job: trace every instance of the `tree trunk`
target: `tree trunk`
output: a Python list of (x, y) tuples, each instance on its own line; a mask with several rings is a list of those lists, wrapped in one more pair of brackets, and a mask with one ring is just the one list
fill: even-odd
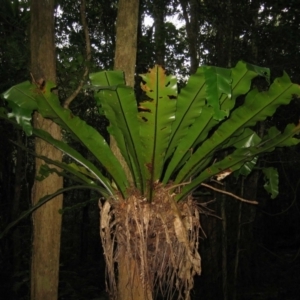
[[(234, 260), (234, 264), (233, 281), (233, 286), (232, 299), (235, 300), (237, 299), (238, 278), (238, 273), (240, 261), (241, 234), (242, 232), (242, 203), (241, 201), (238, 205), (238, 212), (237, 227), (236, 246), (236, 252)], [(244, 197), (245, 178), (241, 178), (241, 196)]]
[[(12, 220), (16, 220), (18, 218), (20, 210), (20, 203), (22, 187), (23, 176), (22, 172), (23, 164), (23, 155), (21, 147), (17, 147), (16, 160), (15, 170), (14, 189), (14, 195), (12, 203)], [(13, 258), (14, 274), (17, 274), (20, 270), (21, 258), (20, 254), (22, 250), (21, 245), (21, 241), (20, 228), (16, 227), (13, 232), (12, 236), (13, 244)], [(22, 136), (20, 131), (16, 131), (18, 144), (22, 144)]]
[[(116, 43), (114, 67), (115, 70), (122, 70), (126, 75), (125, 79), (128, 86), (134, 87), (135, 77), (135, 72), (137, 48), (137, 31), (139, 7), (139, 0), (119, 0), (116, 30)], [(128, 256), (127, 250), (123, 248), (124, 251), (119, 251), (118, 264), (118, 299), (127, 300), (148, 300), (152, 299), (151, 294), (147, 299), (147, 291), (145, 291), (136, 267), (137, 262)], [(132, 176), (117, 146), (115, 139), (111, 135), (110, 140), (110, 147), (123, 166), (127, 175), (132, 183)]]
[[(116, 45), (114, 61), (114, 69), (123, 71), (126, 75), (125, 79), (128, 86), (134, 87), (135, 79), (136, 56), (137, 54), (137, 30), (138, 22), (139, 4), (139, 0), (119, 0), (118, 7), (118, 11), (116, 29)], [(133, 182), (132, 176), (125, 161), (122, 156), (119, 150), (115, 140), (111, 135), (110, 138), (110, 146), (116, 157), (118, 158), (122, 165), (130, 182)]]
[[(31, 300), (57, 300), (58, 296), (58, 284), (60, 245), (61, 223), (61, 216), (58, 211), (62, 208), (62, 195), (50, 201), (33, 213), (33, 242), (31, 272)], [(54, 37), (54, 0), (31, 0), (31, 34), (30, 38), (31, 42), (31, 71), (33, 79), (36, 83), (41, 84), (46, 81), (56, 82), (56, 63)], [(41, 182), (35, 180), (32, 191), (32, 204), (35, 205), (41, 197), (54, 192), (63, 186), (63, 179), (55, 174), (50, 176)], [(54, 160), (62, 161), (62, 153), (52, 146), (40, 139), (36, 139), (35, 144), (35, 150), (38, 155), (42, 155)], [(35, 114), (34, 119), (34, 127), (48, 131), (55, 139), (61, 139), (61, 132), (60, 127), (51, 121), (43, 118), (39, 114)], [(43, 161), (36, 159), (36, 173), (38, 173)]]
[(154, 0), (153, 5), (153, 11), (154, 25), (155, 31), (154, 35), (155, 45), (155, 63), (164, 67), (165, 65), (165, 33), (166, 35), (164, 23), (165, 15), (165, 0)]
[(221, 67), (230, 68), (232, 64), (233, 55), (232, 50), (232, 44), (234, 39), (233, 26), (233, 20), (232, 16), (233, 14), (232, 9), (232, 5), (231, 0), (224, 1), (222, 0), (217, 0), (216, 4), (218, 8), (218, 14), (216, 18), (216, 24), (215, 22), (216, 30), (216, 37), (215, 44), (216, 54), (215, 52), (216, 59), (215, 64)]
[[(222, 194), (221, 196), (220, 194), (221, 202), (221, 208), (222, 228), (221, 230), (222, 234), (222, 239), (221, 237), (222, 243), (222, 282), (223, 300), (227, 300), (228, 298), (228, 278), (227, 261), (228, 257), (227, 246), (227, 229), (226, 208), (226, 195)], [(225, 182), (223, 188), (225, 191), (226, 187), (226, 183)]]
[(118, 269), (118, 299), (125, 300), (152, 300), (152, 291), (148, 289), (144, 289), (143, 283), (142, 283), (138, 269), (137, 261), (128, 256), (128, 252), (127, 252), (125, 247), (122, 247), (119, 252)]
[(126, 78), (126, 84), (133, 87), (135, 80), (136, 52), (137, 54), (137, 30), (138, 22), (139, 4), (139, 0), (119, 0), (118, 7), (118, 11), (116, 29), (116, 45), (114, 61), (114, 70), (121, 70), (125, 72)]
[(198, 4), (197, 0), (185, 1), (187, 0), (181, 0), (180, 3), (182, 8), (183, 16), (185, 20), (186, 26), (187, 40), (189, 49), (190, 61), (190, 73), (192, 74), (196, 72), (198, 67), (199, 67), (198, 46), (199, 44), (198, 40), (199, 36), (199, 32), (200, 32), (198, 23), (199, 13)]

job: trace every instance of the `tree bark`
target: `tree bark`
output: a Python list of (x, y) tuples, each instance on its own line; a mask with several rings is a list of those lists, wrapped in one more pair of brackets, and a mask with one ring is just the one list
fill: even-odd
[(137, 32), (138, 20), (139, 4), (139, 0), (119, 0), (118, 7), (118, 11), (116, 29), (116, 45), (114, 61), (114, 70), (121, 70), (125, 72), (126, 80), (126, 84), (133, 87), (135, 82), (135, 68), (136, 64), (137, 44)]
[(165, 11), (166, 11), (165, 7), (166, 5), (165, 0), (154, 0), (153, 3), (153, 11), (154, 25), (155, 31), (154, 35), (155, 45), (155, 63), (164, 67), (165, 65), (165, 53), (166, 49), (165, 44), (165, 33), (166, 35), (164, 22), (165, 16)]
[[(220, 194), (221, 202), (221, 208), (222, 228), (221, 230), (222, 234), (222, 239), (221, 237), (222, 243), (222, 284), (223, 296), (223, 300), (227, 300), (228, 298), (228, 278), (227, 261), (228, 257), (227, 246), (227, 228), (226, 207), (226, 195), (222, 194), (221, 196)], [(226, 187), (226, 183), (225, 182), (223, 188), (225, 191)]]
[(118, 300), (152, 300), (152, 292), (141, 280), (140, 275), (138, 269), (138, 262), (130, 256), (125, 247), (121, 247), (119, 252), (118, 269)]
[[(20, 203), (23, 177), (22, 173), (23, 163), (23, 155), (21, 147), (17, 147), (16, 158), (15, 172), (14, 187), (14, 195), (12, 203), (12, 220), (16, 220), (18, 218), (20, 210)], [(20, 270), (21, 258), (20, 254), (22, 250), (21, 247), (21, 241), (20, 228), (16, 227), (13, 232), (12, 236), (13, 242), (13, 259), (14, 273), (17, 274)], [(22, 144), (22, 136), (20, 131), (16, 131), (18, 144)]]
[(189, 49), (190, 59), (190, 74), (194, 74), (199, 66), (198, 47), (199, 43), (198, 40), (199, 36), (199, 32), (200, 32), (198, 23), (199, 13), (198, 5), (197, 0), (192, 0), (188, 1), (184, 0), (180, 0), (180, 3), (182, 8), (183, 16), (185, 20), (186, 26), (187, 40)]
[[(116, 45), (114, 63), (114, 70), (122, 70), (125, 74), (126, 85), (134, 87), (135, 81), (135, 73), (137, 49), (137, 33), (139, 6), (139, 0), (119, 0), (116, 30)], [(124, 247), (120, 247), (118, 258), (118, 299), (127, 300), (151, 300), (152, 298), (151, 292), (144, 288), (144, 285), (137, 270), (137, 261), (131, 258)], [(112, 150), (121, 163), (130, 181), (133, 182), (132, 177), (127, 165), (120, 152), (115, 140), (111, 135), (110, 140), (110, 146)]]
[[(135, 79), (136, 56), (137, 54), (137, 30), (138, 22), (139, 4), (139, 0), (119, 0), (118, 7), (118, 11), (116, 27), (116, 44), (114, 62), (114, 69), (123, 71), (125, 75), (126, 84), (129, 86), (134, 87)], [(114, 138), (110, 135), (110, 146), (112, 150), (115, 155), (119, 160), (125, 171), (129, 182), (133, 182), (132, 176), (126, 163), (122, 156)]]
[[(58, 300), (58, 295), (59, 260), (60, 250), (61, 220), (61, 216), (58, 210), (62, 208), (62, 203), (63, 197), (61, 195), (48, 202), (43, 206), (33, 213), (33, 241), (31, 271), (31, 300)], [(56, 82), (56, 64), (54, 36), (54, 0), (31, 0), (31, 27), (30, 36), (31, 58), (31, 73), (34, 81), (40, 84), (45, 81)], [(63, 179), (55, 174), (50, 176), (41, 182), (35, 180), (32, 191), (32, 204), (35, 205), (41, 197), (54, 192), (63, 186)], [(48, 131), (55, 139), (61, 139), (61, 132), (60, 127), (51, 121), (43, 118), (38, 114), (34, 114), (34, 127)], [(35, 150), (38, 155), (42, 155), (54, 160), (62, 161), (62, 153), (49, 144), (37, 138), (35, 144)], [(43, 161), (36, 159), (36, 173), (38, 173)]]

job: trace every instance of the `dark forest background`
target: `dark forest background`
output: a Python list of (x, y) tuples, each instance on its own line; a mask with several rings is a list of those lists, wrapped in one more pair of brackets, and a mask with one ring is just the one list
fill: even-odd
[[(300, 146), (289, 148), (281, 148), (261, 158), (255, 171), (246, 178), (227, 177), (225, 189), (249, 199), (259, 200), (259, 206), (252, 206), (223, 195), (211, 194), (194, 194), (200, 204), (208, 207), (212, 213), (201, 216), (203, 230), (200, 248), (203, 269), (201, 277), (196, 277), (192, 299), (224, 299), (224, 284), (228, 290), (228, 299), (270, 299), (299, 300), (300, 288), (300, 204), (298, 199), (300, 179)], [(232, 67), (240, 60), (270, 68), (272, 79), (286, 71), (295, 83), (300, 83), (300, 1), (266, 0), (215, 0), (142, 0), (140, 4), (138, 50), (136, 74), (141, 74), (156, 63), (163, 65), (167, 71), (177, 75), (183, 87), (189, 74), (193, 73), (199, 65), (215, 65), (221, 67)], [(106, 299), (105, 288), (105, 267), (99, 235), (99, 220), (98, 197), (92, 191), (74, 190), (64, 195), (60, 274), (59, 299), (85, 300), (92, 299)], [(31, 206), (31, 190), (34, 178), (34, 157), (16, 144), (32, 149), (35, 141), (0, 120), (0, 233)], [(29, 25), (30, 15), (28, 0), (0, 0), (0, 94), (16, 83), (30, 79), (29, 60)], [(62, 99), (68, 97), (77, 86), (82, 77), (85, 66), (85, 41), (80, 20), (79, 1), (67, 0), (57, 0), (56, 19), (57, 69), (59, 93)], [(0, 298), (5, 300), (28, 299), (30, 294), (31, 220), (28, 216), (0, 240)], [(115, 24), (117, 12), (117, 1), (88, 0), (86, 10), (92, 49), (92, 58), (89, 64), (90, 71), (112, 69), (115, 45)], [(83, 90), (72, 103), (70, 109), (105, 135), (107, 122), (97, 114), (93, 98)], [(258, 133), (273, 125), (279, 128), (289, 122), (298, 122), (300, 115), (300, 106), (298, 100), (287, 106), (280, 108), (273, 117), (257, 126)], [(263, 187), (263, 174), (258, 171), (261, 166), (272, 166), (277, 168), (279, 173), (279, 196), (272, 200)], [(253, 83), (261, 89), (267, 88), (258, 80)], [(73, 185), (71, 181), (65, 180), (65, 186)]]

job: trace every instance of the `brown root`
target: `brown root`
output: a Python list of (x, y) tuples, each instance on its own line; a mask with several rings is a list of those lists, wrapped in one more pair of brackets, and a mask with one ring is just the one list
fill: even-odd
[[(189, 198), (179, 203), (175, 202), (173, 197), (166, 188), (160, 186), (155, 189), (155, 199), (151, 204), (134, 192), (129, 198), (118, 203), (107, 200), (102, 206), (100, 202), (101, 215), (100, 224), (100, 232), (107, 268), (108, 284), (107, 288), (113, 300), (118, 298), (118, 288), (115, 273), (115, 263), (123, 259), (124, 255), (135, 261), (138, 268), (139, 278), (145, 292), (145, 299), (151, 299), (160, 295), (165, 299), (190, 299), (190, 292), (193, 287), (193, 275), (201, 273), (201, 260), (198, 251), (200, 221), (198, 208), (193, 200)], [(128, 274), (130, 278), (134, 274)], [(150, 290), (152, 295), (148, 296)], [(131, 268), (127, 268), (129, 273)]]

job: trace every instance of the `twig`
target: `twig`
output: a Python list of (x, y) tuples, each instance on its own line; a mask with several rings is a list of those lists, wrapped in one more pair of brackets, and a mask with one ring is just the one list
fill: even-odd
[(221, 181), (211, 178), (210, 181), (213, 182), (214, 182), (220, 185), (224, 186), (224, 182), (223, 184)]
[[(86, 4), (85, 0), (81, 0), (80, 10), (81, 18), (81, 22), (82, 24), (85, 37), (86, 47), (86, 63), (90, 61), (91, 59), (91, 46), (89, 34), (88, 27), (86, 19)], [(78, 86), (74, 92), (64, 101), (64, 108), (68, 108), (70, 104), (75, 98), (78, 95), (84, 84), (89, 72), (88, 66), (86, 64), (82, 78)]]
[(167, 188), (166, 187), (166, 191), (174, 189), (177, 187), (183, 186), (188, 184), (191, 183), (191, 179), (190, 181), (181, 183), (179, 184), (173, 185)]
[(252, 200), (248, 200), (240, 197), (232, 193), (219, 189), (216, 188), (212, 186), (205, 183), (201, 183), (201, 185), (208, 188), (221, 193), (228, 195), (241, 201), (246, 203), (253, 204), (257, 205), (259, 203), (256, 201)]

